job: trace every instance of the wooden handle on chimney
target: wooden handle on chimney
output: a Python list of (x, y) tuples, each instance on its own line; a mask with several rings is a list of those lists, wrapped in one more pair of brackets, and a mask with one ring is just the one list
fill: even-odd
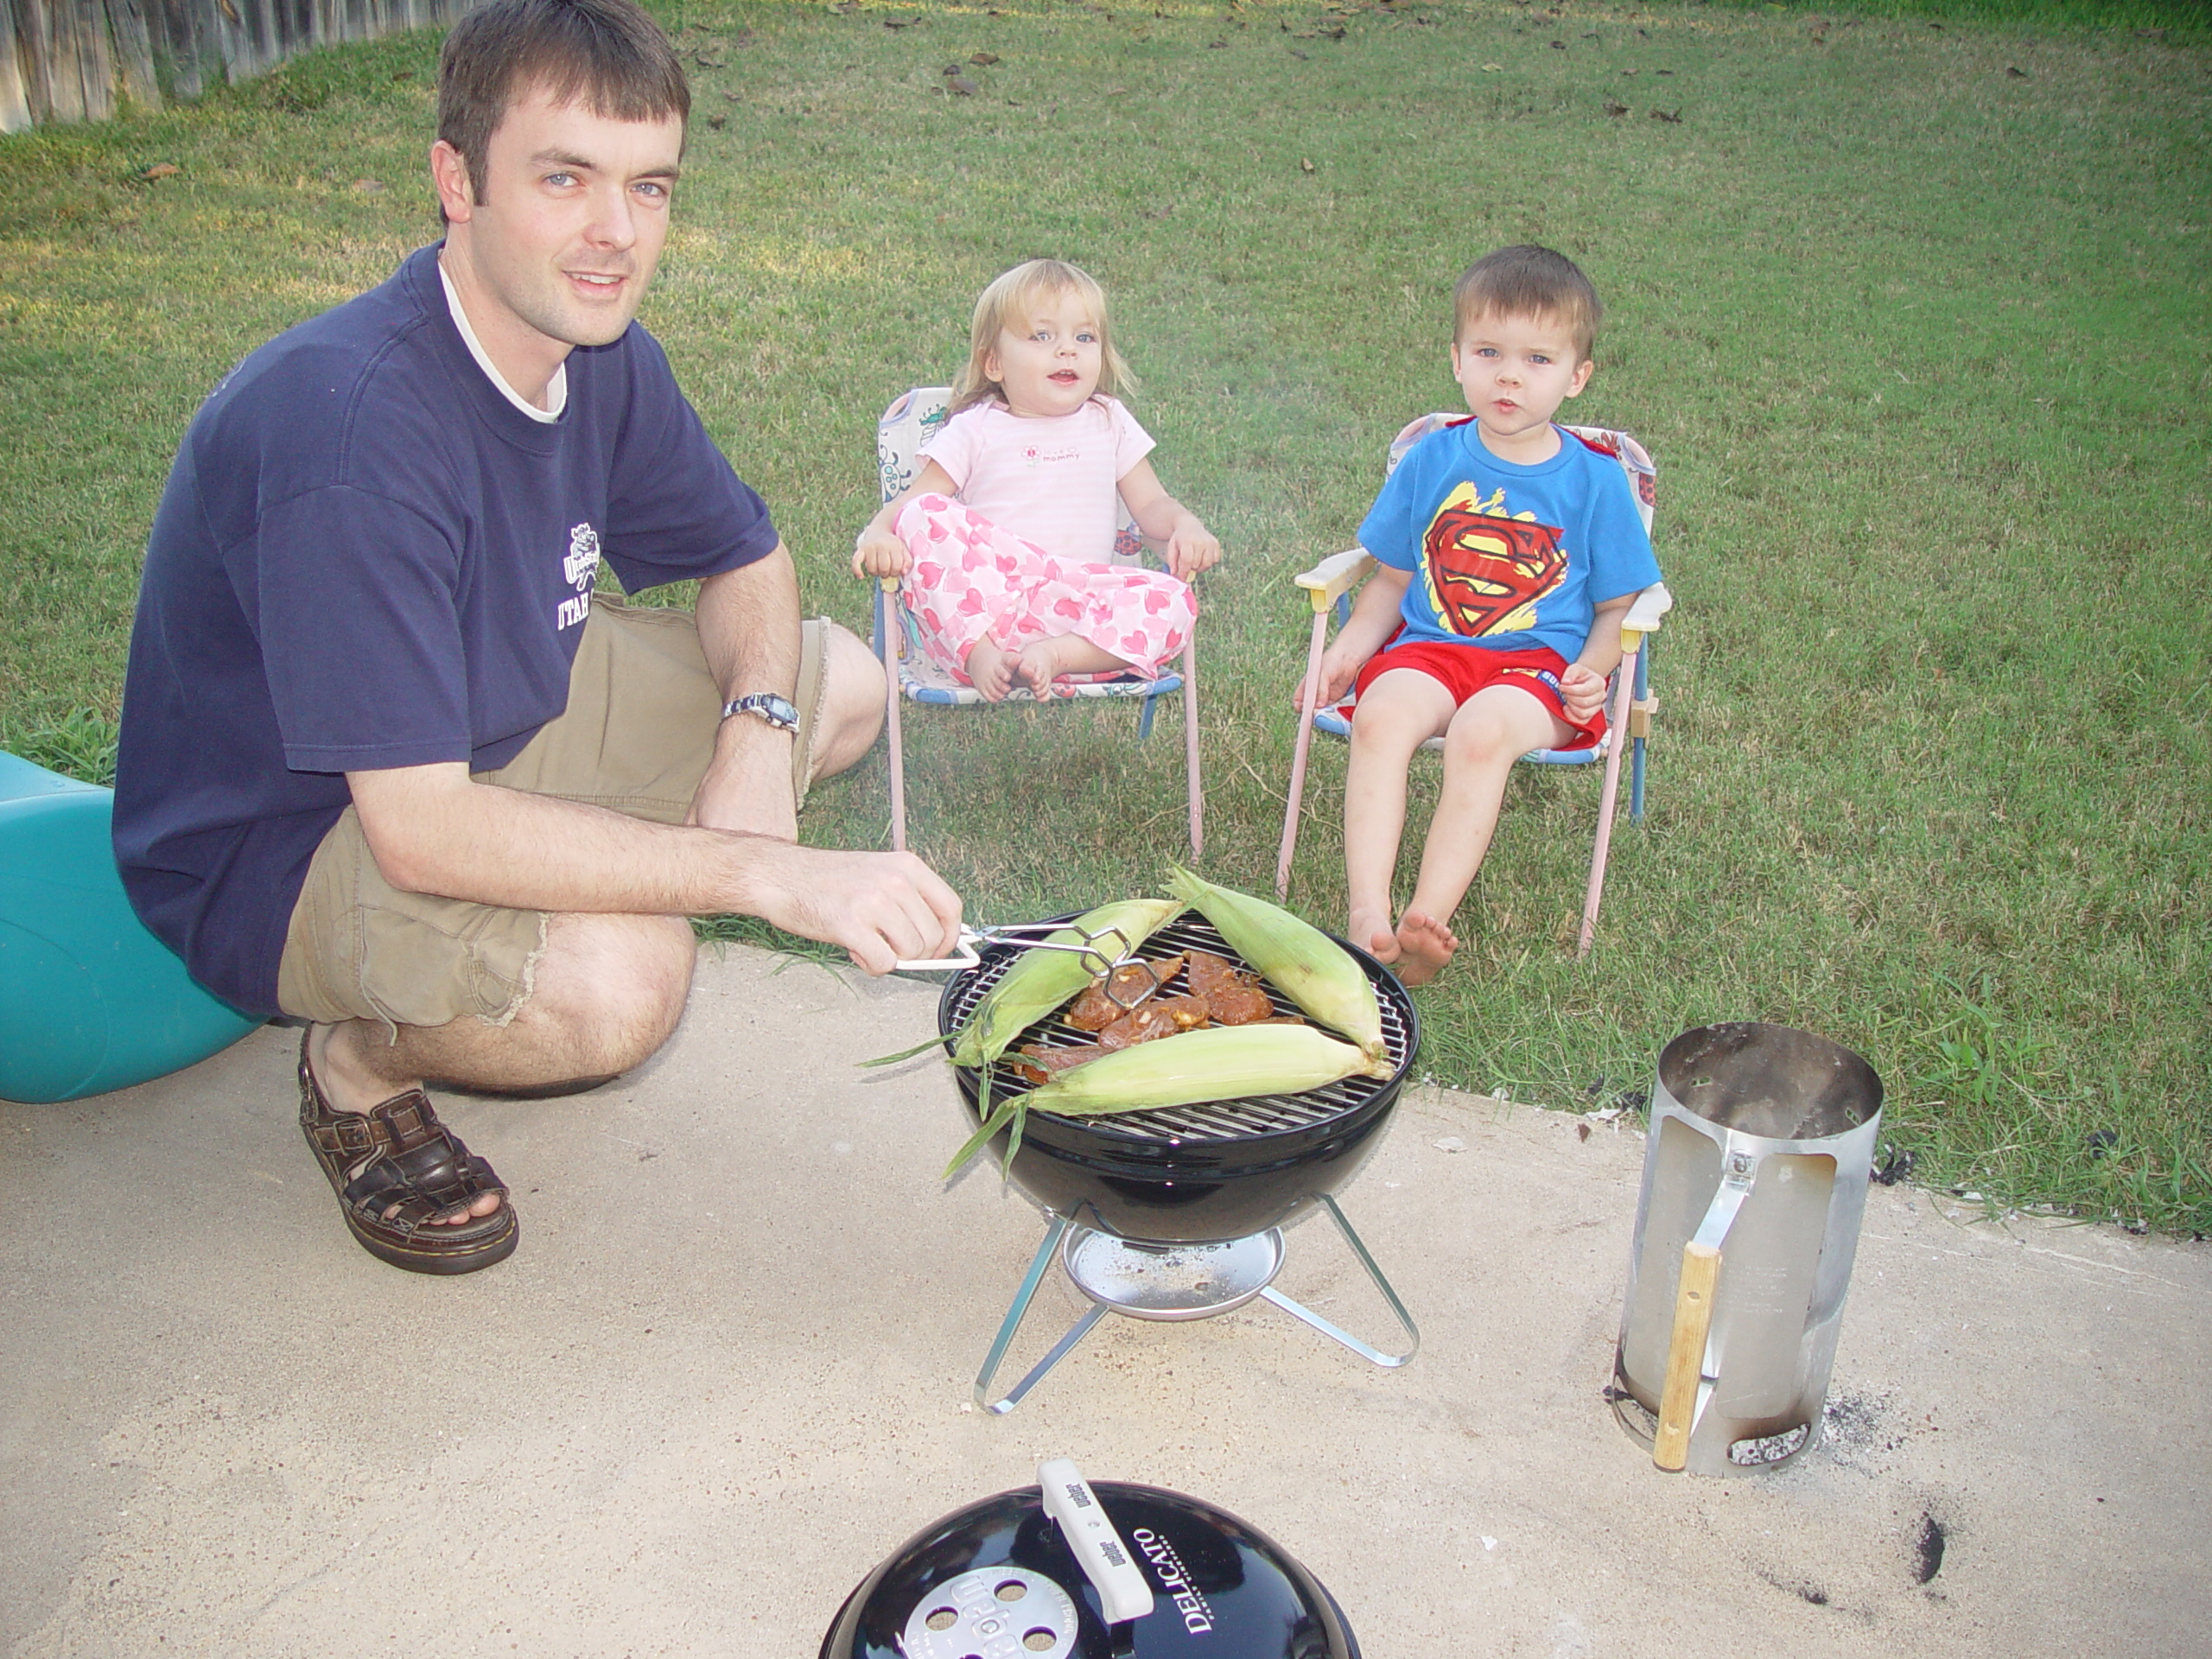
[(1686, 1466), (1720, 1262), (1719, 1248), (1694, 1242), (1685, 1246), (1653, 1454), (1655, 1465), (1663, 1471), (1680, 1471)]

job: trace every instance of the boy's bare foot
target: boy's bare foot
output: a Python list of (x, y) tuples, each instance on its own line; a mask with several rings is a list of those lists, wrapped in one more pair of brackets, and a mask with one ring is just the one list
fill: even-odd
[(964, 661), (963, 667), (972, 684), (986, 700), (995, 702), (1007, 697), (1016, 681), (1017, 659), (987, 636), (972, 645)]
[(1397, 960), (1399, 979), (1408, 987), (1418, 986), (1431, 979), (1449, 963), (1459, 942), (1440, 921), (1409, 910), (1400, 922), (1395, 938), (1399, 950)]
[(1398, 959), (1401, 949), (1397, 935), (1390, 923), (1387, 909), (1366, 910), (1355, 908), (1350, 914), (1345, 936), (1356, 944), (1360, 944), (1383, 963), (1393, 963)]

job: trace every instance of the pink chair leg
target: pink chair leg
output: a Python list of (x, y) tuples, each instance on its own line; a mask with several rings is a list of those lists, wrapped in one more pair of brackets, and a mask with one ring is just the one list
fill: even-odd
[(880, 642), (887, 686), (886, 717), (888, 736), (893, 850), (904, 851), (906, 847), (899, 680), (898, 669), (899, 652), (893, 631), (899, 628), (896, 601), (890, 581), (880, 583), (878, 594), (878, 635)]
[(1315, 611), (1306, 677), (1301, 693), (1300, 717), (1274, 886), (1279, 899), (1287, 898), (1287, 882), (1295, 849), (1298, 818), (1312, 741), (1313, 721), (1316, 711), (1319, 667), (1324, 652), (1327, 611)]
[(1616, 676), (1617, 689), (1610, 720), (1610, 732), (1598, 827), (1577, 951), (1578, 959), (1587, 956), (1593, 942), (1596, 920), (1601, 900), (1617, 800), (1621, 758), (1630, 708), (1634, 694), (1636, 652), (1625, 655)]
[(1185, 737), (1190, 839), (1193, 861), (1203, 854), (1203, 793), (1200, 764), (1198, 687), (1193, 631), (1185, 642), (1181, 658)]

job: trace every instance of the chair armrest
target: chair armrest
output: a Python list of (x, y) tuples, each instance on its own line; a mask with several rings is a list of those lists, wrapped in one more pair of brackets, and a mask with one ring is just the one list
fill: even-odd
[(1675, 602), (1670, 593), (1663, 582), (1653, 584), (1639, 594), (1622, 623), (1623, 629), (1648, 634), (1658, 631), (1662, 618), (1670, 611)]
[(1310, 570), (1294, 576), (1295, 584), (1309, 592), (1313, 609), (1318, 613), (1325, 610), (1376, 568), (1376, 561), (1363, 549), (1356, 547), (1327, 557)]

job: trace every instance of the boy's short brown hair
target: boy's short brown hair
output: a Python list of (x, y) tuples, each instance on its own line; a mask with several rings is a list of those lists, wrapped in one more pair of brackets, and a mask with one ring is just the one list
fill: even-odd
[(1570, 331), (1580, 359), (1589, 360), (1603, 309), (1590, 279), (1568, 258), (1554, 251), (1534, 245), (1520, 245), (1498, 250), (1478, 260), (1464, 273), (1455, 288), (1455, 336), (1463, 335), (1471, 322), (1489, 313), (1508, 317), (1542, 317), (1557, 320)]
[(437, 136), (460, 154), (467, 168), (474, 199), (482, 202), (489, 142), (517, 95), (541, 90), (557, 104), (581, 101), (596, 116), (624, 121), (688, 120), (689, 85), (668, 37), (632, 0), (493, 0), (458, 21), (442, 44), (439, 73)]

